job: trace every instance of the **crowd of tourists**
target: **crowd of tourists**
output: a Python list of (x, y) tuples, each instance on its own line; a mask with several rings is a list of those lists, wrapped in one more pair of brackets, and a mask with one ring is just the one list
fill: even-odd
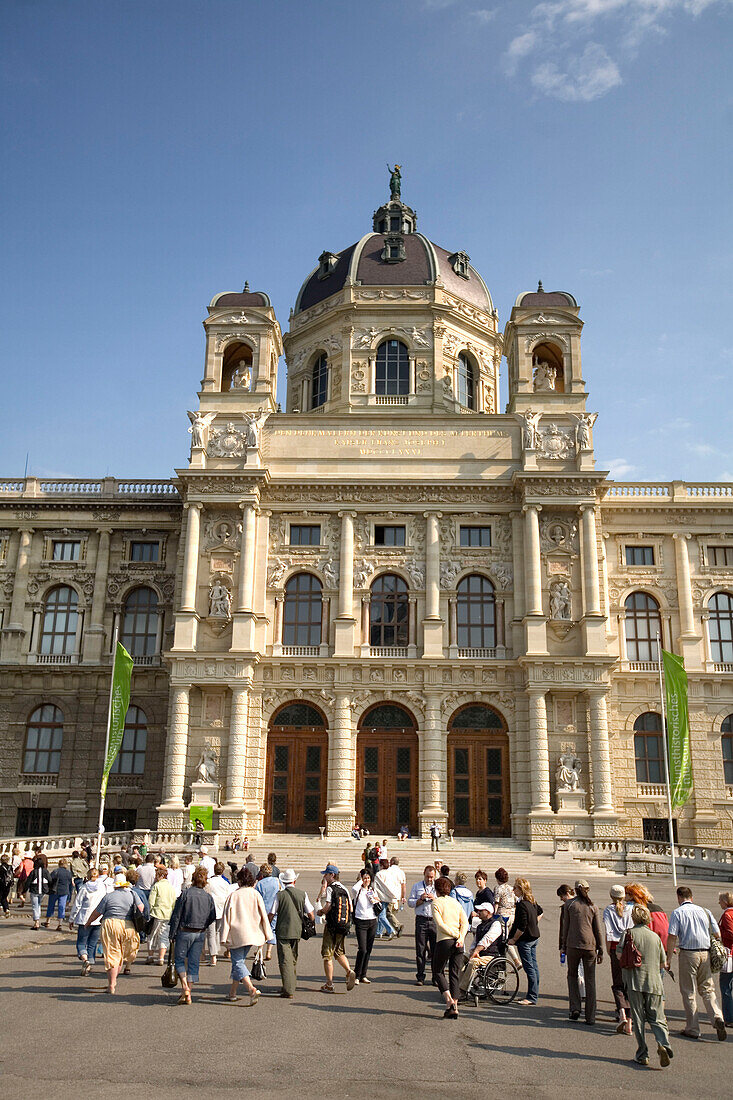
[[(251, 1006), (257, 1004), (274, 948), (280, 977), (279, 997), (292, 999), (296, 991), (300, 942), (320, 934), (324, 994), (335, 994), (334, 964), (343, 970), (346, 990), (371, 983), (369, 965), (376, 940), (402, 936), (405, 905), (414, 911), (415, 983), (422, 987), (429, 978), (442, 997), (444, 1019), (456, 1020), (480, 972), (497, 958), (507, 958), (525, 973), (527, 989), (518, 1003), (529, 1008), (539, 1003), (540, 983), (537, 949), (544, 913), (527, 879), (497, 868), (492, 879), (482, 868), (475, 871), (473, 890), (464, 872), (454, 873), (439, 858), (426, 866), (421, 879), (408, 887), (397, 856), (389, 856), (387, 840), (364, 848), (364, 865), (352, 886), (342, 883), (338, 866), (329, 862), (321, 873), (321, 885), (313, 902), (299, 886), (293, 869), (279, 870), (274, 851), (259, 865), (249, 850), (243, 867), (215, 859), (204, 846), (183, 856), (125, 847), (95, 864), (88, 844), (50, 870), (47, 855), (40, 849), (4, 854), (0, 860), (0, 903), (7, 918), (13, 900), (21, 908), (29, 903), (34, 925), (76, 928), (76, 952), (86, 977), (102, 955), (109, 994), (115, 994), (119, 974), (128, 974), (144, 945), (147, 964), (168, 972), (168, 986), (180, 983), (179, 1004), (191, 1005), (203, 955), (212, 967), (224, 956), (231, 966), (227, 999), (236, 1000), (243, 985)], [(683, 1036), (697, 1039), (701, 1033), (698, 997), (720, 1042), (733, 1024), (733, 893), (720, 893), (721, 920), (695, 902), (688, 886), (677, 888), (677, 906), (668, 917), (641, 882), (611, 886), (608, 904), (601, 908), (592, 899), (587, 880), (559, 886), (559, 963), (566, 969), (569, 1020), (596, 1025), (598, 968), (607, 956), (618, 1033), (636, 1037), (635, 1061), (645, 1066), (650, 1061), (645, 1029), (650, 1028), (662, 1068), (674, 1057), (665, 1012), (664, 976), (676, 969), (685, 1017)], [(357, 944), (354, 965), (347, 956), (347, 938), (353, 930)], [(714, 972), (719, 974), (720, 1005), (716, 994)]]

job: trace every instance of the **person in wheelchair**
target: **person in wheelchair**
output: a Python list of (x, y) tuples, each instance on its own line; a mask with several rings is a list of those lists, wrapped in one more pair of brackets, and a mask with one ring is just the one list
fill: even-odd
[(459, 1001), (467, 1000), (469, 992), (485, 966), (495, 957), (506, 955), (507, 923), (505, 919), (495, 914), (493, 906), (488, 902), (480, 902), (476, 908), (476, 912), (479, 919), (476, 929), (473, 949), (460, 976), (459, 985)]

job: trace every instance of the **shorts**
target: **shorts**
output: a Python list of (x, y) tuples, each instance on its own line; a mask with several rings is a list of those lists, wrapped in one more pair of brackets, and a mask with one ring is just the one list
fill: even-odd
[(332, 932), (327, 925), (324, 930), (321, 949), (321, 956), (325, 959), (333, 958), (334, 956), (345, 955), (345, 933)]

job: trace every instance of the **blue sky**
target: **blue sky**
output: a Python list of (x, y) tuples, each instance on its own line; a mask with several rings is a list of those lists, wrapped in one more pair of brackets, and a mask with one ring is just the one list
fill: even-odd
[(188, 459), (187, 408), (193, 407), (204, 360), (201, 321), (212, 294), (249, 283), (270, 293), (283, 329), (300, 284), (324, 248), (338, 251), (362, 236), (387, 192), (386, 161), (403, 164), (403, 197), (418, 210), (419, 228), (440, 245), (466, 249), (490, 287), (503, 327), (517, 293), (537, 285), (571, 290), (581, 305), (584, 373), (597, 419), (596, 457), (620, 479), (733, 480), (731, 290), (731, 42), (733, 0), (418, 0), (204, 1), (16, 2), (3, 6), (3, 41), (0, 49), (1, 187), (0, 355), (9, 388), (0, 447), (0, 474), (21, 475), (29, 452), (29, 472), (49, 476), (165, 476)]

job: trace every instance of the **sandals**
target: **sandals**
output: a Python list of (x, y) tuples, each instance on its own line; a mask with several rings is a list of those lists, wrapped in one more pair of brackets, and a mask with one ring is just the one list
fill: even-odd
[(335, 993), (335, 988), (333, 984), (329, 983), (326, 983), (320, 987), (320, 992), (328, 993), (331, 994)]
[(183, 991), (178, 999), (177, 1004), (182, 1005), (189, 1005), (192, 1003), (191, 996), (190, 992)]

